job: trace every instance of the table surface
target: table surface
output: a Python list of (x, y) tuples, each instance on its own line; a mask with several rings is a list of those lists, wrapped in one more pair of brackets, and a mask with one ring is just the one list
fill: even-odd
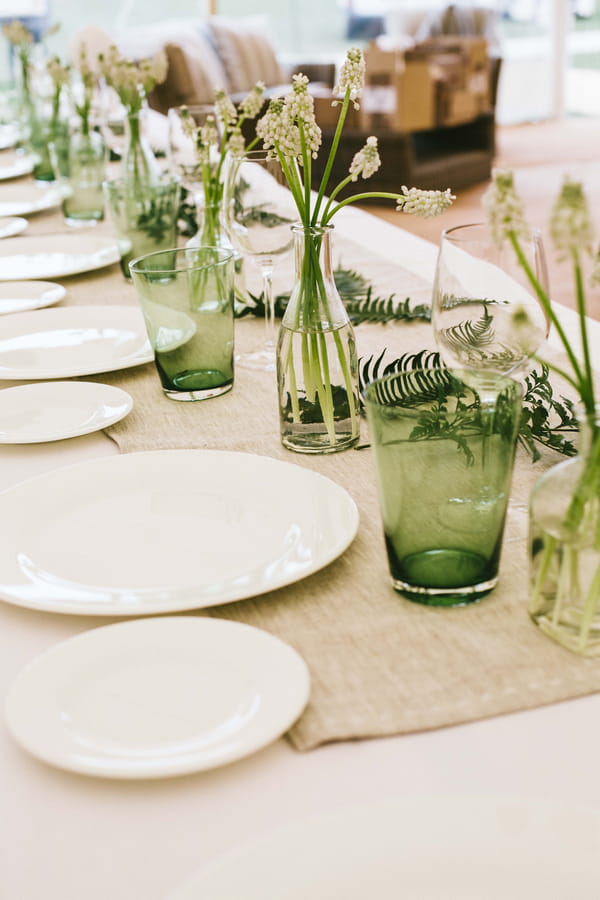
[[(549, 797), (558, 803), (600, 806), (600, 784), (596, 778), (600, 712), (600, 695), (593, 696), (455, 727), (392, 738), (339, 743), (298, 754), (283, 738), (245, 760), (209, 772), (150, 782), (109, 781), (64, 772), (34, 760), (14, 743), (3, 723), (0, 727), (0, 895), (7, 900), (82, 900), (151, 900), (165, 896), (206, 862), (256, 836), (320, 812), (378, 800), (441, 797), (513, 797), (533, 803)], [(84, 618), (41, 613), (0, 603), (0, 684), (3, 697), (20, 669), (45, 649), (91, 626)], [(118, 452), (115, 446), (102, 432), (51, 444), (0, 447), (0, 490), (59, 466)], [(376, 257), (391, 257), (418, 275), (431, 277), (436, 247), (363, 212), (348, 208), (336, 220), (337, 231), (363, 243)], [(32, 217), (28, 234), (48, 232), (61, 221), (55, 212)], [(574, 314), (562, 307), (561, 316), (568, 330), (576, 328)], [(122, 275), (115, 266), (105, 273), (107, 287)], [(600, 324), (592, 323), (594, 345), (600, 349)]]

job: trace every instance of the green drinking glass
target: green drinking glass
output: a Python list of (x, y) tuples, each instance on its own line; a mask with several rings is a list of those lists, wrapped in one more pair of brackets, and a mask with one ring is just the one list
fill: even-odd
[(177, 243), (177, 225), (180, 196), (180, 183), (178, 179), (168, 177), (155, 182), (128, 180), (119, 180), (104, 182), (104, 189), (110, 218), (117, 237), (121, 258), (121, 266), (124, 276), (130, 278), (129, 262), (136, 258), (158, 251), (175, 247)]
[(452, 606), (473, 602), (490, 592), (497, 584), (502, 543), (520, 416), (522, 388), (509, 377), (488, 375), (483, 398), (465, 381), (463, 372), (440, 367), (393, 374), (373, 382), (363, 392), (373, 451), (382, 520), (393, 588), (411, 600), (434, 606)]
[(234, 378), (233, 358), (234, 344), (234, 252), (214, 247), (195, 247), (158, 251), (130, 261), (129, 267), (140, 301), (148, 335), (155, 354), (155, 362), (165, 395), (174, 400), (191, 401), (212, 398), (231, 390)]

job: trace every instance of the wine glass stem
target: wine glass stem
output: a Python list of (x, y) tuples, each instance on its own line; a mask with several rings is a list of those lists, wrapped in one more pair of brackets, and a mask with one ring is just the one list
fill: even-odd
[(275, 322), (273, 292), (272, 276), (273, 270), (272, 265), (264, 263), (261, 267), (263, 282), (263, 299), (265, 311), (265, 343), (267, 347), (274, 348), (275, 344)]

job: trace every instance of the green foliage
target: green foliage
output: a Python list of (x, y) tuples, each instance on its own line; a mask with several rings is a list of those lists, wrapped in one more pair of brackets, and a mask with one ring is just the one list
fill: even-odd
[(190, 193), (183, 185), (181, 188), (180, 203), (178, 213), (178, 230), (181, 235), (185, 237), (191, 237), (196, 234), (198, 229), (196, 207)]
[[(354, 326), (366, 322), (383, 324), (394, 321), (424, 320), (428, 322), (431, 318), (431, 307), (426, 304), (411, 305), (410, 297), (398, 303), (393, 294), (386, 298), (374, 297), (372, 287), (363, 276), (353, 270), (339, 266), (334, 272), (335, 282), (346, 307), (350, 320)], [(264, 318), (265, 310), (263, 296), (249, 294), (252, 304), (236, 310), (236, 316), (240, 318), (250, 314)], [(289, 301), (290, 293), (277, 295), (274, 302), (275, 316), (282, 317)]]
[(525, 379), (525, 390), (519, 434), (519, 441), (530, 453), (534, 463), (540, 458), (536, 443), (549, 447), (566, 456), (576, 456), (577, 449), (571, 438), (577, 434), (578, 426), (572, 401), (563, 397), (555, 397), (549, 379), (549, 368), (543, 364), (541, 370), (532, 370)]
[[(544, 365), (539, 369), (533, 369), (524, 380), (524, 393), (518, 437), (519, 442), (529, 453), (533, 463), (540, 459), (538, 445), (546, 446), (566, 456), (573, 456), (577, 452), (572, 440), (578, 429), (571, 401), (562, 396), (555, 396), (549, 377), (549, 368)], [(444, 365), (438, 353), (425, 350), (415, 353), (408, 353), (390, 362), (383, 362), (388, 350), (384, 349), (378, 357), (373, 356), (359, 360), (359, 384), (361, 396), (370, 382), (392, 374), (397, 374), (405, 376), (394, 382), (394, 394), (388, 399), (400, 401), (405, 405), (416, 405), (437, 399), (441, 403), (456, 390), (451, 375), (444, 372)], [(431, 368), (438, 367), (438, 371), (415, 374), (414, 370)], [(435, 417), (426, 424), (429, 429), (435, 429)]]

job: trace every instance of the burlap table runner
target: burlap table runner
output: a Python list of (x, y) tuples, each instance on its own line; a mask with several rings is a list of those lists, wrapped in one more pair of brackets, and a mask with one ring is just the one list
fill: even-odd
[[(163, 396), (152, 364), (102, 376), (100, 380), (121, 386), (132, 394), (136, 406), (127, 418), (106, 430), (122, 452), (168, 448), (212, 448), (258, 453), (318, 471), (346, 488), (359, 506), (360, 530), (351, 547), (325, 570), (276, 592), (199, 613), (250, 623), (278, 635), (301, 652), (310, 669), (312, 683), (309, 707), (287, 735), (295, 749), (306, 750), (328, 741), (383, 736), (439, 727), (532, 707), (600, 690), (600, 662), (575, 657), (540, 634), (527, 616), (526, 502), (531, 486), (543, 470), (560, 459), (549, 451), (535, 466), (519, 451), (498, 587), (480, 603), (456, 609), (430, 609), (405, 600), (394, 592), (389, 583), (370, 448), (327, 456), (309, 457), (284, 451), (279, 442), (275, 375), (237, 368), (234, 391), (215, 400), (189, 404), (170, 401)], [(368, 278), (383, 295), (393, 291), (400, 299), (429, 300), (429, 286), (391, 261), (366, 255), (358, 245), (337, 241), (337, 256)], [(391, 360), (404, 352), (435, 347), (429, 324), (413, 322), (382, 325), (360, 325), (356, 330), (359, 355), (366, 358), (387, 347)], [(134, 291), (115, 270), (72, 279), (68, 303), (136, 302)], [(262, 322), (252, 319), (238, 321), (235, 337), (240, 351), (261, 340)], [(362, 422), (362, 443), (368, 442), (367, 426)]]

